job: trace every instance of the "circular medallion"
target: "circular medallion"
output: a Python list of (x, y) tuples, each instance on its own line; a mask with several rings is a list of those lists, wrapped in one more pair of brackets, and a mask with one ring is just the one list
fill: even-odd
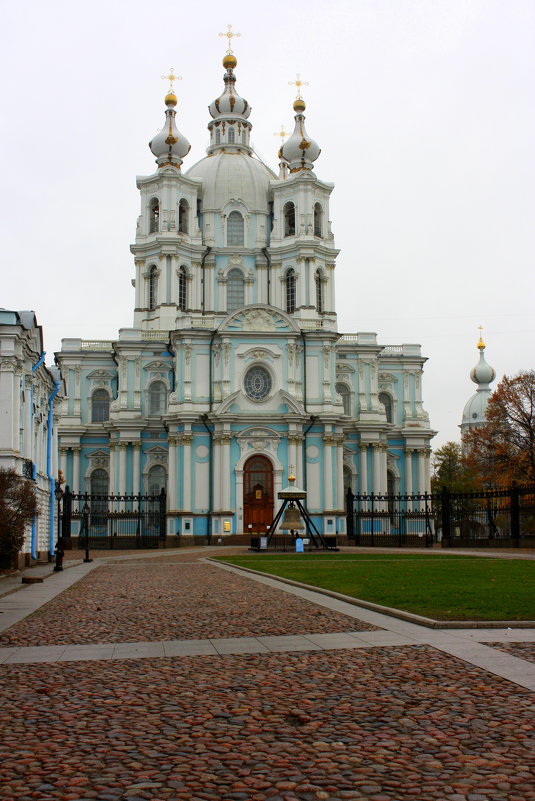
[(256, 401), (261, 401), (268, 397), (271, 390), (272, 384), (270, 373), (263, 366), (255, 365), (248, 370), (245, 376), (244, 383), (245, 391), (248, 397)]

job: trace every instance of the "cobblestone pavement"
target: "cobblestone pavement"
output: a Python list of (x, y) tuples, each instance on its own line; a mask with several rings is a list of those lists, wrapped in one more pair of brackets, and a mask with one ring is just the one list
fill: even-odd
[[(293, 652), (126, 658), (103, 660), (96, 650), (92, 660), (0, 665), (0, 703), (5, 726), (0, 732), (0, 801), (179, 801), (414, 801), (535, 801), (533, 693), (511, 681), (470, 663), (484, 652), (531, 669), (534, 631), (434, 631), (358, 608), (349, 609), (347, 604), (328, 598), (311, 602), (317, 594), (199, 562), (196, 554), (183, 552), (178, 559), (120, 559), (95, 569), (32, 615), (5, 632), (13, 643), (28, 645), (93, 642), (117, 642), (208, 636), (256, 637), (269, 628), (269, 633), (356, 631), (361, 613), (363, 635), (376, 645)], [(398, 645), (402, 635), (429, 638), (429, 643)]]
[(2, 745), (0, 774), (2, 799), (32, 800), (119, 799), (172, 799), (238, 801), (305, 801), (355, 799), (382, 801), (409, 799), (463, 801), (527, 801), (535, 798), (532, 769), (535, 740), (528, 693), (425, 646), (346, 652), (183, 658), (174, 661), (150, 659), (109, 664), (104, 662), (3, 666), (1, 700), (3, 713), (10, 722), (10, 739)]
[(377, 627), (310, 604), (299, 598), (260, 584), (249, 578), (224, 571), (213, 565), (196, 561), (196, 554), (190, 554), (188, 562), (159, 564), (150, 559), (131, 564), (121, 561), (99, 567), (32, 615), (0, 635), (0, 646), (18, 646), (149, 641), (335, 632), (347, 630), (372, 630)]

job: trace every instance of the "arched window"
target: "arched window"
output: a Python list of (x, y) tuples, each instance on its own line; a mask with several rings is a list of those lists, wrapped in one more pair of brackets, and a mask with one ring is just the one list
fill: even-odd
[(322, 226), (323, 218), (323, 211), (321, 206), (318, 202), (314, 206), (314, 235), (318, 237), (323, 237), (323, 224)]
[(109, 479), (107, 471), (103, 469), (96, 469), (91, 473), (90, 482), (90, 494), (99, 496), (108, 495)]
[(286, 284), (286, 310), (289, 314), (295, 312), (296, 306), (296, 280), (295, 271), (291, 268), (287, 271), (285, 280)]
[(229, 127), (228, 132), (228, 143), (230, 144), (234, 144), (235, 142), (235, 132), (233, 127)]
[(153, 198), (150, 202), (149, 207), (149, 233), (154, 233), (159, 231), (159, 217), (160, 211), (159, 206), (159, 202), (157, 198)]
[(228, 272), (227, 293), (227, 312), (234, 311), (244, 306), (245, 302), (244, 291), (244, 279), (243, 274), (240, 269), (234, 268)]
[(188, 219), (189, 205), (184, 199), (180, 199), (179, 208), (178, 231), (181, 233), (188, 233)]
[(242, 215), (237, 211), (233, 211), (228, 215), (227, 222), (227, 245), (244, 246), (244, 221)]
[(342, 383), (336, 383), (335, 386), (336, 393), (342, 397), (344, 412), (344, 414), (349, 416), (351, 413), (351, 402), (350, 391), (346, 384)]
[(219, 128), (215, 133), (215, 141), (216, 145), (219, 145), (221, 141), (221, 134)]
[(316, 304), (316, 309), (318, 313), (324, 312), (323, 291), (323, 284), (321, 271), (318, 269), (315, 273)]
[(91, 422), (103, 422), (109, 420), (110, 397), (107, 391), (103, 389), (98, 389), (92, 394), (91, 405)]
[(384, 392), (379, 394), (378, 398), (380, 403), (384, 405), (386, 417), (388, 423), (393, 423), (393, 417), (392, 400), (390, 395)]
[(183, 265), (179, 270), (178, 279), (178, 307), (180, 310), (185, 311), (187, 307), (187, 273), (186, 269)]
[(295, 235), (295, 206), (291, 201), (285, 204), (283, 212), (284, 216), (284, 236), (291, 236)]
[(245, 144), (246, 144), (247, 140), (247, 133), (246, 128), (243, 128), (242, 135), (242, 143)]
[(157, 299), (157, 287), (158, 281), (157, 268), (153, 265), (150, 269), (149, 277), (148, 296), (148, 305), (151, 310), (156, 309)]
[(164, 467), (160, 465), (155, 465), (149, 469), (147, 487), (148, 494), (153, 495), (159, 495), (162, 489), (166, 490), (167, 480), (167, 476)]
[(167, 391), (165, 385), (162, 381), (155, 381), (150, 385), (149, 392), (149, 414), (154, 415), (163, 414), (166, 412), (167, 400)]

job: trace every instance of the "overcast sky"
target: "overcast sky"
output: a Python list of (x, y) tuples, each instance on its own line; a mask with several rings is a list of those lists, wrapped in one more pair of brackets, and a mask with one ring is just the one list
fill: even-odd
[(483, 325), (487, 359), (500, 376), (534, 368), (535, 68), (535, 2), (527, 0), (371, 0), (250, 3), (236, 0), (231, 4), (93, 0), (89, 2), (29, 2), (4, 6), (1, 47), (3, 188), (1, 221), (3, 257), (0, 307), (35, 310), (44, 333), (48, 364), (63, 337), (110, 339), (133, 322), (133, 259), (129, 252), (140, 204), (134, 176), (156, 170), (147, 143), (163, 124), (166, 83), (160, 79), (173, 66), (177, 74), (178, 126), (193, 146), (182, 168), (186, 170), (205, 155), (209, 103), (221, 93), (226, 40), (217, 36), (231, 23), (240, 36), (234, 43), (238, 92), (252, 104), (253, 144), (264, 160), (276, 171), (280, 125), (292, 130), (295, 88), (288, 85), (298, 71), (309, 86), (304, 87), (308, 133), (323, 149), (314, 169), (319, 178), (336, 183), (331, 204), (332, 227), (340, 252), (336, 272), (339, 331), (377, 331), (381, 344), (421, 343), (425, 356), (424, 405), (438, 434), (433, 447), (457, 438), (463, 406), (475, 389), (468, 372), (477, 360), (478, 325)]

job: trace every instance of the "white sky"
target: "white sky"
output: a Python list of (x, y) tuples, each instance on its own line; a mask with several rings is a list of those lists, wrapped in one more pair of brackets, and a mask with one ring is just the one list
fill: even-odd
[(177, 125), (193, 145), (183, 170), (203, 157), (208, 141), (208, 104), (221, 93), (226, 40), (217, 37), (230, 23), (242, 36), (234, 41), (238, 92), (252, 104), (253, 143), (265, 161), (276, 170), (280, 125), (292, 126), (295, 73), (311, 84), (304, 88), (308, 132), (323, 148), (315, 170), (320, 179), (336, 182), (330, 210), (336, 243), (341, 250), (336, 273), (339, 331), (377, 331), (382, 344), (421, 342), (425, 356), (424, 404), (438, 433), (433, 447), (457, 438), (463, 406), (475, 389), (468, 372), (477, 360), (478, 325), (483, 325), (488, 360), (499, 376), (534, 367), (535, 69), (535, 3), (531, 0), (351, 0), (255, 3), (236, 0), (231, 4), (96, 0), (90, 2), (31, 1), (4, 6), (0, 67), (3, 78), (1, 151), (3, 155), (2, 234), (3, 262), (0, 307), (35, 310), (44, 332), (48, 364), (63, 337), (110, 338), (133, 323), (133, 260), (129, 252), (140, 207), (134, 175), (152, 173), (156, 168), (147, 143), (163, 124), (166, 83), (160, 79), (172, 65), (179, 76)]

